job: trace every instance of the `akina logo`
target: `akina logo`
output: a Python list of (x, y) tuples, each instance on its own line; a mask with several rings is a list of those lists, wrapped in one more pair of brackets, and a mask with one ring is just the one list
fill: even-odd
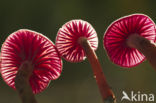
[(148, 94), (144, 93), (142, 93), (139, 91), (137, 92), (131, 91), (130, 94), (128, 94), (124, 91), (122, 91), (123, 97), (122, 95), (121, 101), (130, 101), (135, 102), (139, 101), (144, 102), (154, 102), (155, 100), (155, 95), (152, 93)]

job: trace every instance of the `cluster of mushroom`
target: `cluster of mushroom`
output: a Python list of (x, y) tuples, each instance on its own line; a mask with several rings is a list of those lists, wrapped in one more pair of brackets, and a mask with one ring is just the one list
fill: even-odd
[[(23, 29), (17, 31), (8, 36), (8, 37), (3, 44), (1, 50), (1, 54), (0, 71), (3, 78), (6, 83), (11, 87), (15, 89), (16, 88), (21, 98), (23, 103), (37, 103), (34, 94), (39, 93), (47, 87), (51, 80), (55, 80), (60, 76), (62, 69), (62, 62), (61, 57), (70, 62), (79, 62), (83, 61), (86, 57), (90, 63), (98, 86), (104, 102), (109, 103), (114, 103), (116, 102), (114, 94), (107, 83), (98, 58), (95, 53), (98, 46), (98, 38), (95, 29), (88, 22), (81, 20), (71, 20), (63, 25), (59, 30), (56, 37), (56, 45), (49, 39), (41, 34), (31, 30)], [(137, 65), (144, 61), (146, 57), (155, 69), (156, 67), (156, 48), (154, 44), (156, 37), (156, 27), (153, 21), (147, 16), (143, 14), (134, 14), (119, 19), (112, 23), (105, 32), (103, 42), (104, 42), (104, 46), (110, 58), (114, 63), (119, 65), (123, 67), (132, 67)]]

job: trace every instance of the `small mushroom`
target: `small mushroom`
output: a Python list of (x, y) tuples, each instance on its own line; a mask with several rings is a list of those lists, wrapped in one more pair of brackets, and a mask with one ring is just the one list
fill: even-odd
[(1, 74), (5, 82), (11, 87), (15, 89), (16, 88), (21, 98), (23, 103), (36, 103), (35, 99), (34, 94), (38, 93), (42, 91), (47, 87), (50, 82), (50, 80), (54, 80), (58, 78), (60, 76), (62, 69), (62, 62), (57, 50), (52, 41), (51, 41), (46, 37), (41, 34), (34, 31), (29, 30), (25, 29), (21, 29), (9, 35), (3, 44), (1, 50)]
[(94, 74), (94, 76), (99, 87), (103, 100), (106, 101), (113, 103), (115, 102), (115, 97), (112, 91), (106, 81), (105, 77), (103, 73), (102, 68), (96, 55), (94, 50), (96, 50), (98, 46), (98, 40), (96, 32), (92, 26), (88, 22), (81, 20), (71, 20), (63, 25), (59, 30), (57, 34), (56, 41), (56, 46), (61, 56), (66, 60), (70, 62), (80, 62), (84, 60), (87, 57), (92, 67)]
[(152, 65), (156, 70), (156, 48), (154, 43), (156, 39), (156, 28), (155, 24), (151, 19), (151, 18), (146, 15), (142, 14), (132, 14), (134, 15), (129, 15), (121, 18), (115, 21), (109, 26), (104, 35), (104, 41), (103, 39), (104, 45), (104, 46), (111, 60), (112, 61), (116, 64), (123, 67), (129, 67), (127, 68), (133, 67), (141, 63), (145, 60), (145, 56)]

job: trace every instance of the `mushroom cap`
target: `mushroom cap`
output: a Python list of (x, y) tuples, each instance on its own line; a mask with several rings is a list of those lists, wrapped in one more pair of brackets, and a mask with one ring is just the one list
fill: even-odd
[(1, 74), (5, 82), (11, 87), (15, 89), (15, 81), (16, 73), (17, 73), (20, 66), (24, 61), (30, 61), (34, 68), (32, 74), (29, 79), (29, 82), (32, 88), (33, 93), (38, 93), (42, 91), (47, 87), (50, 82), (50, 80), (54, 80), (58, 78), (60, 76), (62, 69), (62, 61), (55, 46), (52, 41), (51, 41), (46, 37), (39, 33), (30, 30), (24, 29), (22, 29), (15, 32), (8, 36), (8, 37), (3, 44), (1, 50)]
[(63, 25), (59, 30), (57, 34), (56, 41), (56, 46), (61, 56), (66, 60), (70, 62), (79, 62), (83, 61), (86, 57), (85, 53), (82, 47), (78, 42), (78, 39), (81, 37), (86, 37), (90, 44), (92, 49), (95, 50), (97, 49), (98, 45), (98, 40), (96, 32), (92, 26), (92, 25), (85, 21), (81, 20), (72, 20), (68, 22)]
[(109, 26), (104, 35), (104, 39), (103, 40), (104, 44), (104, 48), (105, 48), (111, 61), (118, 65), (122, 67), (129, 67), (127, 68), (133, 67), (143, 62), (145, 58), (145, 56), (137, 50), (138, 49), (128, 47), (128, 46), (126, 43), (126, 41), (129, 35), (137, 34), (151, 41), (151, 42), (155, 42), (156, 36), (156, 28), (155, 24), (151, 19), (151, 18), (146, 15), (142, 14), (132, 14), (134, 15), (129, 15), (121, 18), (115, 21)]

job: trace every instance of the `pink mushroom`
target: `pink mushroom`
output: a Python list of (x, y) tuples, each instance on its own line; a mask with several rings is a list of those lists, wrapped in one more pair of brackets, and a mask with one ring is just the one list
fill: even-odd
[(96, 80), (103, 99), (104, 101), (115, 102), (115, 98), (113, 93), (109, 87), (109, 86), (106, 81), (103, 73), (102, 68), (96, 55), (94, 51), (95, 50), (97, 49), (98, 45), (98, 40), (96, 32), (92, 26), (88, 22), (81, 20), (71, 20), (62, 26), (62, 28), (60, 28), (57, 34), (56, 41), (56, 46), (61, 56), (66, 60), (70, 62), (80, 62), (86, 58), (86, 55), (92, 67), (94, 74)]
[[(11, 87), (15, 89), (15, 87), (18, 91), (22, 99), (23, 103), (32, 103), (36, 103), (36, 101), (33, 97), (33, 93), (35, 94), (40, 92), (44, 90), (48, 85), (50, 81), (50, 80), (54, 80), (58, 78), (60, 76), (62, 69), (62, 62), (57, 50), (52, 41), (51, 41), (46, 37), (41, 34), (34, 31), (23, 29), (21, 29), (11, 34), (5, 41), (2, 46), (1, 51), (1, 74), (5, 82)], [(34, 99), (34, 102), (30, 100), (27, 99)]]
[(156, 68), (156, 48), (154, 44), (156, 37), (156, 28), (155, 24), (147, 15), (141, 14), (132, 14), (134, 15), (129, 15), (121, 18), (117, 20), (110, 25), (106, 31), (104, 35), (104, 46), (111, 60), (112, 61), (120, 66), (125, 67), (129, 67), (127, 68), (133, 67), (141, 63), (145, 60), (145, 56), (147, 58), (152, 65)]
[(92, 26), (88, 23), (86, 21), (78, 20), (73, 20), (71, 21), (70, 21), (63, 25), (62, 28), (59, 29), (56, 40), (56, 46), (59, 52), (64, 59), (70, 62), (79, 62), (83, 61), (86, 57), (85, 52), (83, 49), (83, 48), (80, 44), (78, 40), (79, 40), (79, 38), (83, 39), (87, 39), (89, 41), (90, 45), (93, 50), (96, 50), (98, 46), (98, 40), (96, 32)]

